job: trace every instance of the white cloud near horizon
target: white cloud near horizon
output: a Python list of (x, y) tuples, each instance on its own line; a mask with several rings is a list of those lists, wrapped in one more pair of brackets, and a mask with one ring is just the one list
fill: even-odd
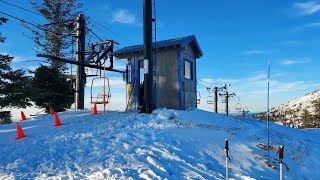
[(123, 24), (135, 24), (137, 20), (136, 16), (128, 10), (126, 9), (117, 9), (113, 15), (112, 16), (112, 22), (122, 23)]
[(309, 23), (303, 24), (295, 27), (294, 30), (295, 31), (299, 31), (307, 29), (315, 28), (319, 28), (320, 26), (320, 22), (311, 22)]
[(320, 22), (314, 22), (306, 24), (306, 27), (320, 27)]
[(302, 59), (288, 59), (283, 61), (282, 64), (285, 65), (291, 65), (302, 64), (306, 64), (311, 62), (310, 58), (306, 58)]
[(295, 5), (293, 5), (296, 10), (298, 10), (298, 14), (301, 15), (311, 15), (317, 13), (319, 10), (320, 12), (320, 4), (315, 1), (308, 1), (306, 2), (297, 2), (293, 4)]
[(271, 53), (270, 52), (265, 50), (251, 49), (253, 50), (248, 50), (241, 53), (244, 55), (259, 55)]
[(303, 41), (295, 40), (289, 40), (287, 41), (281, 42), (281, 44), (288, 45), (300, 45), (305, 43)]
[(230, 79), (220, 78), (216, 79), (210, 78), (202, 78), (198, 80), (200, 84), (201, 83), (202, 83), (206, 85), (216, 84), (216, 85), (218, 84), (222, 86), (222, 85), (226, 83), (231, 84), (236, 83), (242, 80), (238, 79)]

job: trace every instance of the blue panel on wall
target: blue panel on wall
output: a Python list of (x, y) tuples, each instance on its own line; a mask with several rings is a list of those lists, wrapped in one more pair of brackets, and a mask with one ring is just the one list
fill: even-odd
[(140, 72), (139, 60), (136, 56), (134, 63), (135, 67), (134, 73), (135, 73), (134, 77), (135, 75), (135, 86), (134, 88), (136, 93), (135, 94), (136, 98), (135, 102), (137, 108), (139, 105), (140, 97), (139, 99), (140, 95), (139, 97), (140, 93), (140, 74), (139, 76)]

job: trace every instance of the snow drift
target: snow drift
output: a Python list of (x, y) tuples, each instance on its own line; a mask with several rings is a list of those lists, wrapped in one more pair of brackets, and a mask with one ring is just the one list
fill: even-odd
[(275, 165), (273, 169), (267, 166), (265, 162), (267, 152), (262, 148), (266, 141), (266, 121), (236, 117), (229, 117), (196, 109), (189, 109), (185, 111), (179, 111), (163, 109), (148, 115), (135, 112), (109, 112), (105, 115), (101, 114), (94, 116), (88, 111), (65, 112), (59, 114), (63, 126), (53, 127), (54, 119), (52, 115), (30, 119), (20, 123), (27, 137), (19, 140), (15, 140), (16, 133), (15, 124), (5, 125), (0, 126), (0, 179), (110, 179), (224, 179), (225, 173), (224, 141), (228, 137), (230, 150), (229, 179), (278, 179), (279, 174), (276, 151), (279, 145), (285, 146), (285, 156), (284, 161), (291, 170), (283, 172), (286, 179), (320, 179), (320, 172), (315, 169), (319, 164), (320, 156), (319, 152), (320, 146), (319, 139), (320, 131), (316, 129), (304, 130), (294, 129), (270, 123), (271, 140), (270, 161)]

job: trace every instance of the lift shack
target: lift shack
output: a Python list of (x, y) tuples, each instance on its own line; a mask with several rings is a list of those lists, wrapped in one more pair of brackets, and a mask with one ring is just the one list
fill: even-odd
[[(192, 107), (197, 107), (196, 70), (196, 60), (203, 55), (202, 51), (195, 36), (193, 35), (184, 37), (160, 41), (153, 43), (153, 47), (154, 67), (153, 71), (154, 81), (154, 108), (186, 109)], [(143, 94), (144, 73), (143, 44), (121, 48), (113, 53), (117, 59), (126, 59), (126, 78), (127, 92), (126, 96), (127, 100), (127, 108), (132, 110), (141, 108), (142, 106)]]

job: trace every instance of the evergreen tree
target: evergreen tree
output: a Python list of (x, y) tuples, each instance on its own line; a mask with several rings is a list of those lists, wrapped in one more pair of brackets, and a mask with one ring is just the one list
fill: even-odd
[[(2, 24), (7, 22), (9, 20), (3, 17), (0, 17), (0, 25), (2, 25)], [(6, 40), (4, 39), (6, 38), (2, 37), (2, 33), (0, 31), (0, 42), (4, 42)]]
[[(17, 70), (13, 70), (10, 65), (14, 57), (8, 55), (0, 54), (0, 108), (9, 107), (20, 107), (24, 108), (32, 105), (29, 98), (30, 78), (25, 75), (25, 71), (21, 69)], [(7, 122), (5, 123), (11, 122), (10, 117), (10, 113), (1, 111), (0, 119), (1, 123)], [(8, 20), (0, 17), (0, 26)], [(1, 36), (0, 32), (0, 41), (3, 42), (5, 41), (5, 38)]]
[[(46, 26), (38, 27), (32, 27), (24, 26), (33, 33), (33, 38), (35, 42), (42, 51), (41, 53), (55, 56), (65, 58), (73, 42), (71, 41), (72, 33), (75, 28), (74, 25), (74, 21), (80, 13), (79, 9), (83, 6), (75, 0), (36, 0), (31, 3), (32, 7), (41, 14), (46, 19), (48, 23)], [(59, 62), (54, 60), (48, 59), (50, 66), (41, 66), (35, 70), (35, 75), (32, 83), (35, 94), (31, 99), (39, 106), (45, 108), (48, 113), (49, 111), (49, 105), (53, 106), (55, 111), (63, 111), (70, 107), (74, 99), (74, 93), (70, 88), (70, 78), (62, 72), (66, 70), (65, 63)]]
[(40, 67), (35, 70), (35, 75), (32, 82), (33, 88), (33, 92), (34, 96), (32, 96), (32, 101), (34, 101), (36, 105), (40, 107), (45, 108), (47, 113), (50, 112), (49, 108), (50, 104), (56, 112), (64, 111), (69, 108), (70, 108), (74, 100), (74, 93), (71, 89), (71, 85), (70, 80), (66, 75), (60, 72), (58, 68), (54, 67), (49, 67), (41, 65)]
[(316, 128), (320, 128), (320, 98), (318, 99), (314, 101), (313, 100), (313, 105), (315, 109), (314, 120), (314, 124)]
[[(31, 2), (32, 7), (41, 14), (42, 14), (49, 24), (41, 28), (37, 27), (28, 27), (26, 24), (25, 27), (31, 31), (34, 36), (33, 38), (36, 44), (42, 49), (42, 53), (51, 55), (59, 57), (65, 57), (68, 52), (68, 48), (72, 45), (71, 38), (71, 34), (74, 28), (73, 26), (73, 22), (80, 13), (79, 9), (82, 7), (82, 4), (76, 2), (76, 0), (38, 0)], [(60, 70), (64, 70), (64, 63), (52, 60), (48, 60), (53, 68), (57, 68)]]
[(312, 116), (306, 108), (305, 110), (304, 108), (303, 113), (301, 117), (301, 121), (303, 122), (303, 127), (306, 128), (312, 127)]

